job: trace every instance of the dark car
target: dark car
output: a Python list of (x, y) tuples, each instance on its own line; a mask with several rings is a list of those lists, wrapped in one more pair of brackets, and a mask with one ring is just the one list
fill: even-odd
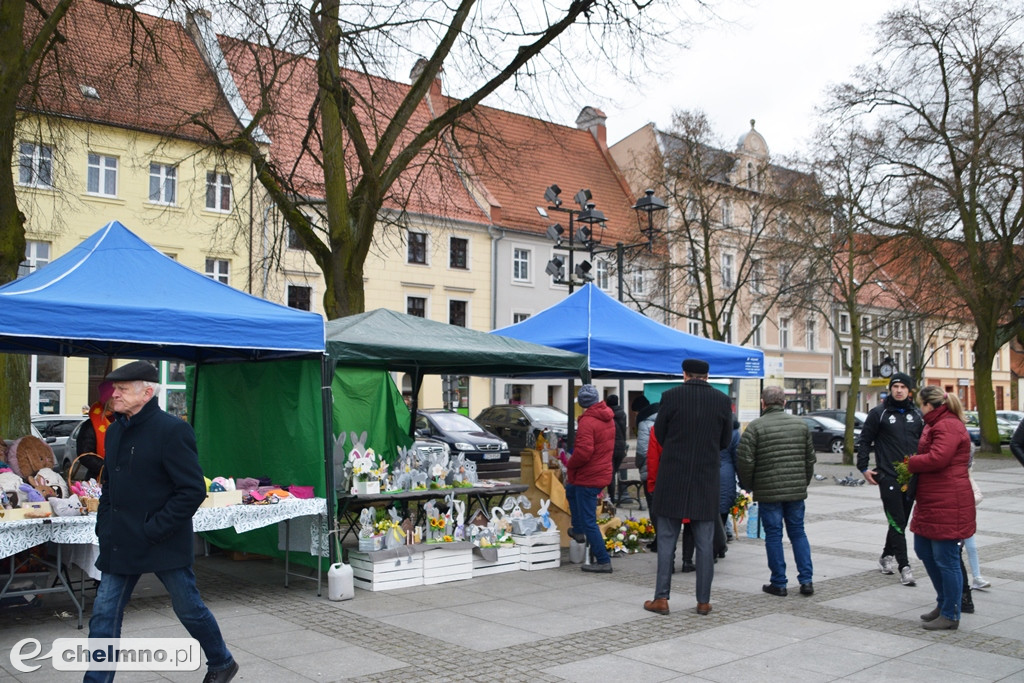
[(496, 405), (487, 408), (478, 415), (475, 421), (483, 427), (506, 441), (512, 453), (517, 456), (525, 449), (535, 447), (538, 432), (550, 429), (553, 442), (567, 435), (569, 416), (563, 411), (550, 405)]
[[(830, 451), (837, 454), (842, 453), (846, 429), (845, 424), (828, 417), (817, 415), (803, 415), (802, 418), (810, 429), (812, 440), (816, 451)], [(860, 429), (854, 427), (854, 449), (859, 446)]]
[(447, 443), (452, 455), (462, 453), (470, 460), (477, 462), (485, 461), (508, 462), (510, 455), (508, 443), (486, 430), (469, 418), (459, 413), (437, 409), (422, 409), (417, 412), (416, 423), (417, 436), (426, 437)]
[[(828, 417), (841, 423), (845, 424), (846, 414), (846, 409), (824, 409), (814, 411), (809, 413), (810, 416), (819, 416)], [(862, 428), (864, 422), (867, 417), (867, 412), (855, 411), (854, 416), (854, 428), (858, 429)]]

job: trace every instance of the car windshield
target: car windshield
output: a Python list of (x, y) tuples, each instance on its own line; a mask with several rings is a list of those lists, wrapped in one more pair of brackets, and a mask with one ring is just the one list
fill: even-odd
[(845, 424), (831, 418), (819, 415), (812, 418), (817, 421), (826, 428), (833, 429), (845, 430)]
[(567, 415), (562, 411), (551, 406), (521, 406), (521, 409), (529, 416), (532, 421), (542, 423), (546, 423), (567, 424)]
[(430, 417), (440, 430), (451, 432), (473, 432), (482, 431), (482, 428), (469, 418), (459, 413), (445, 413), (429, 413)]

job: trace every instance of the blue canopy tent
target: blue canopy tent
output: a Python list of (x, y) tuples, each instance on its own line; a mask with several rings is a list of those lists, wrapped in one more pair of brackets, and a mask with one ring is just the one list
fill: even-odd
[[(180, 264), (156, 250), (118, 222), (113, 220), (65, 255), (33, 273), (0, 287), (0, 352), (133, 359), (180, 360), (196, 364), (191, 376), (192, 399), (188, 415), (196, 429), (201, 464), (208, 473), (240, 477), (253, 470), (283, 483), (313, 484), (318, 495), (325, 495), (333, 509), (332, 471), (325, 461), (332, 449), (323, 406), (330, 407), (330, 382), (324, 382), (324, 324), (321, 316), (269, 302), (224, 285)], [(279, 361), (255, 367), (250, 374), (237, 361)], [(314, 457), (296, 457), (302, 453), (318, 454)]]
[(592, 376), (596, 378), (650, 379), (682, 376), (681, 361), (690, 357), (700, 358), (709, 362), (712, 376), (734, 378), (761, 378), (764, 373), (764, 353), (758, 350), (694, 336), (659, 323), (615, 300), (591, 283), (584, 286), (559, 303), (519, 323), (493, 331), (494, 334), (580, 353), (587, 356)]

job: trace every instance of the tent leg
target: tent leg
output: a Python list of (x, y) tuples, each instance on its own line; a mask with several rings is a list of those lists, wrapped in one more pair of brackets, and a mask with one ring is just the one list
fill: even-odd
[[(327, 516), (330, 521), (329, 530), (335, 526), (336, 492), (334, 477), (333, 403), (332, 383), (336, 365), (328, 356), (324, 355), (321, 360), (322, 408), (322, 415), (324, 435), (324, 454), (327, 510)], [(342, 561), (340, 557), (335, 558), (334, 544), (328, 543), (328, 552), (329, 564)], [(321, 558), (317, 556), (318, 576)]]

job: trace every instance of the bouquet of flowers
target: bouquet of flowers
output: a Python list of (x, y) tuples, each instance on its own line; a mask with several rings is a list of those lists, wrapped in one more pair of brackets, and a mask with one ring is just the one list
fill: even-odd
[(730, 510), (734, 534), (738, 536), (738, 524), (746, 518), (748, 509), (753, 502), (753, 498), (752, 493), (740, 488)]
[(643, 543), (653, 538), (654, 534), (653, 524), (647, 519), (640, 520), (628, 519), (617, 527), (613, 525), (606, 530), (605, 539), (606, 548), (609, 552), (627, 554), (643, 552)]
[(897, 480), (903, 493), (907, 492), (909, 484), (913, 475), (909, 470), (908, 465), (909, 461), (913, 454), (905, 456), (901, 461), (894, 462), (894, 468), (897, 475)]

